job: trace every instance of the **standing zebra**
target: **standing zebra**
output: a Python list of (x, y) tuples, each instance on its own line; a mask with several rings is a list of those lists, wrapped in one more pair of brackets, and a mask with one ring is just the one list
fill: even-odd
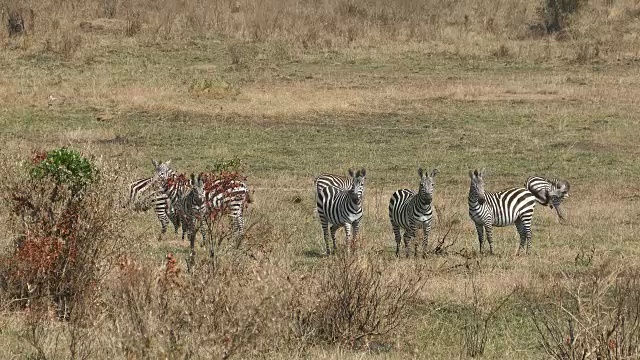
[(354, 173), (350, 170), (351, 180), (351, 187), (347, 190), (332, 186), (321, 187), (316, 184), (317, 188), (316, 205), (319, 218), (322, 227), (327, 255), (331, 254), (328, 241), (329, 233), (328, 225), (332, 224), (330, 229), (334, 252), (336, 248), (335, 232), (341, 227), (345, 227), (347, 246), (354, 248), (355, 243), (363, 213), (362, 209), (363, 195), (365, 186), (364, 181), (367, 172), (364, 168)]
[[(333, 174), (321, 174), (315, 178), (316, 191), (319, 192), (324, 188), (328, 186), (336, 187), (340, 189), (347, 190), (351, 189), (353, 181), (354, 174), (354, 170), (350, 168), (348, 171), (349, 177), (342, 176)], [(362, 179), (364, 183), (365, 177), (363, 174)]]
[(539, 203), (544, 206), (548, 206), (553, 209), (555, 209), (560, 219), (565, 220), (564, 212), (560, 204), (569, 196), (570, 184), (566, 181), (554, 178), (545, 178), (536, 176), (532, 176), (527, 179), (524, 186), (534, 195)]
[(155, 168), (155, 174), (151, 177), (137, 180), (130, 184), (129, 189), (129, 197), (125, 205), (133, 204), (136, 211), (143, 211), (148, 209), (148, 204), (141, 203), (141, 198), (144, 193), (148, 194), (151, 204), (154, 208), (155, 214), (160, 222), (162, 229), (159, 238), (160, 240), (166, 231), (168, 223), (172, 222), (176, 228), (178, 227), (177, 218), (169, 211), (170, 207), (170, 197), (165, 193), (164, 189), (167, 179), (174, 175), (175, 171), (169, 167), (171, 160), (164, 162), (151, 161)]
[(175, 171), (169, 167), (171, 160), (159, 163), (154, 160), (151, 161), (155, 169), (154, 176), (137, 180), (130, 184), (129, 189), (129, 197), (125, 205), (126, 206), (132, 203), (134, 204), (136, 210), (140, 210), (140, 204), (138, 204), (139, 197), (148, 190), (153, 189), (156, 184), (163, 184), (171, 175), (175, 174)]
[(232, 221), (232, 232), (237, 246), (239, 246), (244, 236), (245, 224), (244, 212), (247, 204), (252, 202), (247, 184), (244, 181), (222, 177), (214, 180), (210, 182), (205, 180), (205, 197), (207, 202), (208, 212), (216, 215), (220, 213), (228, 213)]
[[(425, 256), (427, 247), (428, 237), (431, 227), (433, 214), (432, 211), (432, 204), (435, 181), (435, 177), (438, 173), (438, 169), (433, 169), (430, 176), (419, 167), (418, 172), (420, 180), (418, 193), (408, 189), (402, 189), (394, 192), (389, 201), (389, 215), (396, 243), (396, 256), (398, 256), (400, 247), (401, 237), (401, 228), (404, 229), (404, 241), (406, 256), (409, 257), (409, 242), (415, 238), (417, 227), (423, 228), (423, 238), (422, 242), (423, 250), (423, 256)], [(415, 257), (418, 253), (418, 243), (416, 240), (415, 245)]]
[(525, 247), (528, 254), (531, 243), (531, 223), (537, 198), (528, 190), (523, 188), (513, 188), (497, 192), (486, 192), (483, 178), (484, 168), (480, 171), (476, 170), (468, 172), (471, 180), (468, 198), (469, 215), (475, 224), (478, 235), (480, 253), (482, 253), (484, 244), (483, 231), (486, 231), (486, 235), (489, 245), (491, 254), (493, 254), (492, 233), (493, 226), (500, 227), (515, 224), (520, 237), (520, 243), (517, 254)]
[[(191, 174), (191, 177), (188, 190), (184, 191), (179, 191), (177, 194), (176, 209), (183, 227), (183, 231), (187, 231), (190, 247), (190, 252), (189, 263), (193, 265), (193, 260), (195, 255), (195, 251), (194, 247), (196, 234), (198, 230), (204, 231), (202, 223), (206, 214), (206, 202), (204, 186), (204, 182), (200, 174), (196, 179), (194, 174)], [(205, 236), (203, 231), (203, 238)]]
[[(316, 204), (318, 199), (317, 196), (324, 188), (329, 187), (335, 187), (339, 189), (346, 190), (351, 189), (353, 183), (354, 171), (351, 167), (348, 170), (348, 177), (344, 177), (344, 176), (326, 173), (318, 175), (314, 180), (314, 184), (316, 189)], [(364, 185), (366, 181), (366, 178), (363, 174), (362, 180)], [(317, 207), (314, 211), (317, 216)]]

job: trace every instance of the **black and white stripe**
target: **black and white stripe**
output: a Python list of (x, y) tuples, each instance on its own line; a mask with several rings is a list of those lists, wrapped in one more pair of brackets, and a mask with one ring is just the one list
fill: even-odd
[[(353, 169), (349, 167), (348, 172), (348, 177), (343, 176), (339, 175), (326, 173), (318, 175), (314, 180), (316, 198), (317, 203), (317, 196), (324, 188), (329, 187), (334, 187), (343, 190), (348, 190), (352, 188), (353, 182), (353, 178), (355, 173)], [(362, 179), (364, 185), (366, 182), (366, 178), (364, 175)], [(317, 215), (317, 209), (318, 208), (314, 209), (314, 214)]]
[[(404, 229), (404, 243), (406, 256), (409, 257), (409, 242), (415, 238), (417, 228), (421, 228), (423, 231), (422, 245), (423, 249), (423, 257), (426, 253), (429, 233), (431, 229), (433, 216), (432, 205), (435, 180), (438, 170), (434, 168), (430, 174), (423, 172), (423, 168), (418, 168), (418, 174), (420, 179), (419, 188), (417, 193), (408, 189), (402, 189), (394, 192), (389, 201), (389, 215), (396, 243), (396, 256), (399, 256), (399, 251), (401, 239), (401, 229)], [(418, 253), (418, 243), (416, 240), (415, 245), (415, 257)]]
[(151, 161), (155, 168), (155, 174), (151, 177), (137, 180), (130, 184), (128, 201), (125, 206), (133, 204), (134, 211), (146, 211), (152, 206), (161, 225), (160, 239), (166, 232), (167, 226), (169, 222), (173, 222), (174, 226), (178, 226), (175, 221), (175, 219), (169, 211), (170, 205), (170, 199), (164, 192), (164, 185), (169, 177), (176, 173), (169, 167), (171, 160), (164, 162)]
[(354, 173), (350, 170), (351, 180), (351, 187), (347, 190), (332, 186), (319, 186), (316, 180), (316, 204), (317, 212), (322, 228), (327, 254), (332, 254), (329, 245), (329, 224), (331, 224), (330, 232), (333, 243), (334, 253), (336, 249), (335, 233), (341, 227), (345, 227), (346, 236), (348, 247), (354, 247), (363, 213), (362, 208), (366, 171), (364, 168)]
[(248, 186), (245, 182), (237, 180), (231, 180), (219, 179), (214, 181), (208, 186), (205, 194), (208, 207), (208, 212), (221, 213), (228, 213), (232, 221), (232, 232), (235, 239), (236, 245), (239, 245), (244, 236), (245, 228), (245, 218), (244, 214), (248, 203), (251, 203), (251, 199)]
[(206, 214), (206, 200), (204, 186), (204, 182), (200, 174), (196, 179), (194, 174), (191, 174), (190, 187), (184, 191), (181, 187), (177, 192), (177, 200), (175, 204), (177, 213), (183, 226), (183, 231), (186, 231), (190, 245), (190, 259), (192, 260), (195, 254), (194, 243), (195, 245), (195, 237), (198, 230), (202, 231), (203, 241), (205, 237), (205, 227), (203, 226), (203, 221)]
[(525, 247), (528, 254), (531, 243), (531, 223), (537, 198), (528, 190), (523, 188), (513, 188), (497, 192), (485, 192), (483, 175), (484, 169), (480, 171), (476, 170), (469, 172), (471, 183), (468, 197), (469, 215), (475, 224), (478, 235), (480, 252), (482, 254), (484, 241), (482, 232), (486, 232), (491, 254), (493, 254), (492, 231), (493, 226), (500, 227), (515, 224), (520, 238), (520, 244), (518, 252)]
[(545, 178), (536, 176), (532, 176), (527, 179), (524, 186), (535, 196), (537, 201), (544, 206), (548, 206), (555, 210), (560, 219), (565, 220), (565, 214), (561, 204), (569, 195), (570, 186), (568, 181), (552, 178)]

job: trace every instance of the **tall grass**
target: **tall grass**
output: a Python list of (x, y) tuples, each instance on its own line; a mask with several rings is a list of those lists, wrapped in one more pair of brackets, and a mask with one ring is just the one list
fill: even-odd
[(563, 42), (558, 47), (572, 50), (561, 55), (572, 60), (585, 61), (637, 56), (639, 49), (636, 32), (640, 8), (635, 1), (532, 1), (518, 0), (484, 1), (462, 0), (458, 1), (346, 0), (275, 0), (241, 1), (165, 0), (158, 1), (140, 0), (91, 0), (79, 3), (71, 1), (3, 0), (0, 4), (6, 25), (8, 13), (20, 13), (25, 23), (25, 30), (32, 41), (21, 46), (26, 48), (47, 46), (72, 57), (77, 41), (68, 34), (76, 34), (79, 28), (88, 32), (108, 32), (126, 36), (134, 36), (153, 41), (183, 40), (213, 36), (244, 41), (285, 44), (295, 49), (335, 49), (347, 47), (412, 47), (432, 52), (481, 56), (492, 56), (497, 53), (500, 57), (543, 58), (546, 42), (539, 37), (550, 35), (550, 40)]

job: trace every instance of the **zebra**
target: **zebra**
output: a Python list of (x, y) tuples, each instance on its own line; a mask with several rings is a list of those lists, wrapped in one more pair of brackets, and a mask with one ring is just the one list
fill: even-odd
[(552, 178), (546, 178), (535, 176), (531, 176), (525, 181), (525, 186), (536, 198), (539, 203), (544, 206), (548, 206), (553, 209), (555, 209), (558, 216), (561, 220), (565, 220), (565, 214), (560, 204), (567, 198), (569, 197), (570, 186), (568, 181)]
[(131, 183), (129, 187), (129, 197), (124, 207), (134, 203), (134, 210), (139, 211), (143, 211), (149, 208), (145, 204), (141, 204), (141, 196), (146, 193), (151, 198), (150, 202), (161, 225), (161, 231), (159, 235), (159, 240), (166, 232), (169, 222), (172, 222), (177, 231), (179, 224), (177, 217), (170, 211), (170, 198), (165, 192), (164, 188), (168, 179), (175, 174), (175, 171), (169, 167), (171, 160), (164, 162), (159, 162), (152, 160), (155, 169), (154, 176), (137, 180)]
[[(335, 187), (339, 189), (346, 190), (351, 189), (354, 175), (355, 173), (353, 169), (349, 167), (348, 172), (348, 177), (333, 174), (325, 173), (319, 175), (314, 179), (314, 183), (316, 190), (316, 204), (317, 202), (317, 196), (324, 188), (329, 187)], [(362, 177), (363, 185), (367, 181), (365, 176)], [(317, 215), (317, 206), (314, 210), (314, 215), (318, 216)]]
[[(320, 175), (315, 178), (315, 184), (317, 192), (324, 188), (328, 186), (336, 187), (345, 190), (351, 189), (354, 175), (354, 171), (351, 167), (348, 171), (349, 177), (346, 177), (338, 175), (325, 173)], [(365, 180), (364, 175), (361, 179)]]
[(195, 237), (198, 230), (202, 231), (204, 240), (204, 230), (202, 223), (206, 214), (206, 201), (203, 178), (200, 174), (196, 179), (193, 173), (190, 177), (189, 188), (185, 191), (180, 190), (176, 193), (177, 199), (175, 206), (185, 232), (186, 230), (190, 245), (190, 250), (189, 263), (192, 264), (195, 254)]
[(252, 202), (248, 187), (246, 183), (240, 180), (221, 178), (206, 183), (205, 194), (208, 214), (228, 213), (232, 221), (232, 232), (237, 246), (239, 246), (244, 236), (245, 228), (245, 219), (244, 214), (246, 205)]
[[(332, 186), (321, 187), (317, 186), (317, 193), (316, 200), (317, 213), (323, 230), (323, 234), (327, 255), (331, 254), (328, 241), (329, 233), (328, 225), (331, 224), (330, 232), (333, 243), (334, 254), (336, 247), (335, 233), (341, 227), (345, 227), (347, 246), (351, 239), (351, 247), (354, 247), (360, 224), (363, 214), (362, 207), (365, 184), (366, 169), (363, 168), (355, 173), (350, 170), (351, 180), (351, 187), (347, 190)], [(353, 227), (353, 238), (351, 235)]]
[(493, 226), (501, 227), (515, 224), (520, 237), (520, 244), (516, 254), (526, 245), (526, 251), (528, 255), (531, 242), (531, 223), (537, 198), (528, 190), (524, 188), (512, 188), (498, 192), (485, 192), (484, 177), (484, 169), (479, 170), (469, 171), (471, 182), (468, 196), (469, 216), (475, 224), (478, 235), (480, 253), (482, 253), (484, 244), (483, 231), (485, 231), (491, 254), (493, 254), (492, 235)]
[[(415, 238), (417, 227), (423, 228), (423, 238), (422, 242), (423, 250), (423, 256), (426, 255), (427, 244), (433, 216), (432, 205), (435, 180), (438, 170), (434, 168), (430, 175), (419, 167), (418, 172), (420, 180), (418, 193), (408, 189), (404, 189), (398, 190), (392, 194), (389, 203), (389, 215), (396, 243), (396, 256), (399, 256), (399, 252), (401, 239), (401, 228), (404, 229), (404, 240), (406, 256), (409, 257), (409, 242)], [(418, 256), (418, 243), (416, 240), (415, 247), (415, 256)]]
[(138, 202), (140, 196), (148, 190), (153, 189), (156, 184), (164, 184), (169, 177), (175, 173), (175, 171), (169, 167), (171, 160), (163, 163), (152, 160), (155, 169), (154, 176), (136, 180), (129, 185), (129, 196), (125, 206), (127, 206), (132, 203), (134, 204), (136, 210), (145, 210)]

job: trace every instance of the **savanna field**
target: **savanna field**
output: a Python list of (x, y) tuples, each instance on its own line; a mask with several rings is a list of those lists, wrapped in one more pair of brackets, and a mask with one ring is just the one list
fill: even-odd
[[(640, 357), (639, 206), (640, 5), (627, 0), (453, 1), (302, 0), (218, 1), (178, 0), (1, 1), (2, 27), (0, 33), (0, 173), (2, 177), (0, 216), (0, 358), (179, 359), (221, 358), (420, 359), (482, 358), (493, 359), (632, 359)], [(228, 217), (218, 219), (204, 247), (198, 241), (195, 267), (187, 271), (188, 244), (170, 229), (159, 242), (160, 225), (152, 209), (143, 213), (125, 205), (131, 181), (154, 175), (152, 160), (169, 161), (176, 171), (187, 174), (214, 171), (229, 165), (246, 177), (253, 202), (248, 205), (246, 236), (238, 246), (230, 239)], [(563, 204), (567, 220), (560, 220), (553, 209), (538, 205), (534, 212), (532, 252), (525, 256), (515, 256), (519, 238), (514, 226), (493, 229), (495, 255), (479, 254), (477, 234), (468, 214), (469, 170), (484, 168), (487, 192), (522, 185), (530, 175), (557, 177), (571, 182), (571, 195)], [(315, 208), (314, 177), (323, 172), (346, 175), (348, 168), (366, 168), (364, 215), (355, 253), (348, 255), (343, 230), (338, 231), (338, 253), (327, 257)], [(397, 188), (418, 189), (417, 168), (438, 169), (433, 200), (435, 216), (426, 257), (397, 258), (388, 213), (389, 198)], [(100, 175), (89, 183), (60, 186), (34, 169), (44, 153), (62, 147), (78, 151)]]

